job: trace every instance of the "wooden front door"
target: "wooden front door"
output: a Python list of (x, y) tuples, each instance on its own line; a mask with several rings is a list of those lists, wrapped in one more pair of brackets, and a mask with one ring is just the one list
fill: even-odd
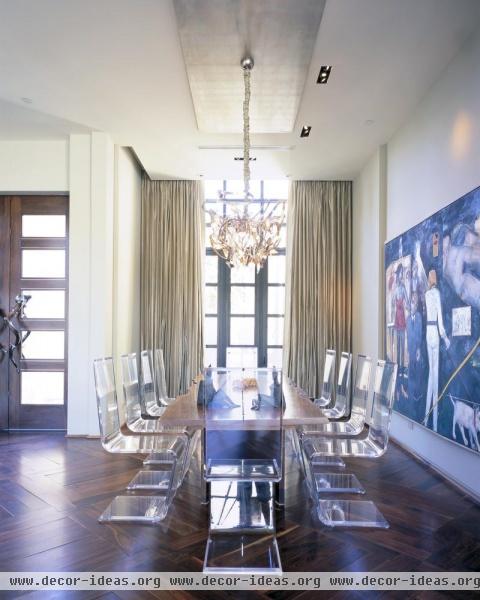
[[(31, 296), (25, 307), (24, 316), (15, 316), (11, 323), (20, 331), (23, 338), (30, 331), (23, 344), (11, 352), (13, 362), (8, 355), (4, 355), (0, 370), (2, 374), (8, 373), (8, 422), (5, 428), (5, 408), (0, 409), (1, 427), (11, 430), (25, 429), (62, 430), (66, 429), (67, 383), (67, 303), (68, 281), (68, 196), (12, 196), (3, 198), (3, 219), (9, 212), (9, 247), (8, 294), (2, 294), (1, 302), (8, 296), (8, 305), (1, 305), (0, 309), (7, 314), (15, 304), (18, 295)], [(17, 341), (13, 331), (3, 329), (1, 341), (5, 349), (6, 335), (10, 346)], [(3, 291), (7, 287), (3, 281)]]

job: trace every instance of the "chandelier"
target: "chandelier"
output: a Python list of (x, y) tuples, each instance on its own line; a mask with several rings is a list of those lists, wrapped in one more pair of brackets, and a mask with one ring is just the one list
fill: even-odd
[[(249, 114), (250, 100), (250, 80), (254, 62), (252, 58), (248, 56), (241, 61), (241, 66), (243, 70), (244, 83), (243, 124), (243, 164), (244, 198), (240, 200), (227, 200), (224, 192), (219, 193), (220, 199), (228, 206), (230, 214), (224, 215), (210, 209), (205, 209), (209, 215), (211, 228), (210, 241), (212, 249), (231, 267), (255, 265), (258, 272), (269, 256), (275, 254), (280, 241), (280, 233), (284, 218), (283, 203), (278, 202), (254, 211), (253, 196), (250, 191), (250, 118)], [(281, 214), (276, 216), (276, 208), (282, 206)]]

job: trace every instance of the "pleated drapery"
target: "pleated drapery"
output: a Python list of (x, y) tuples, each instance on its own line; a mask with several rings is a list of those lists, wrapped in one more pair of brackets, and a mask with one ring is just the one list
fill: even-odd
[(284, 351), (284, 368), (288, 376), (313, 397), (318, 397), (321, 387), (326, 348), (335, 348), (338, 352), (351, 350), (352, 310), (352, 259), (351, 255), (352, 235), (352, 183), (345, 181), (294, 181), (291, 186), (288, 204), (287, 235), (287, 278)]
[(152, 181), (145, 174), (142, 181), (141, 291), (141, 344), (144, 349), (161, 348), (164, 353), (168, 395), (172, 397), (185, 392), (191, 384), (192, 380), (201, 370), (203, 363), (203, 303), (202, 270), (204, 251), (204, 219), (202, 206), (203, 194), (201, 183), (196, 181)]

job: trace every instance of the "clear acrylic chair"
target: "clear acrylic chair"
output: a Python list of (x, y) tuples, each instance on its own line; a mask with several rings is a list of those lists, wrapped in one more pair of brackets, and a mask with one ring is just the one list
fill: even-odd
[(375, 375), (372, 409), (369, 427), (367, 436), (360, 439), (356, 438), (324, 437), (319, 434), (304, 436), (301, 440), (302, 449), (307, 460), (313, 464), (317, 462), (321, 463), (322, 457), (357, 457), (376, 458), (382, 456), (387, 450), (397, 371), (397, 364), (378, 359)]
[[(179, 426), (165, 425), (162, 421), (161, 416), (165, 412), (165, 407), (161, 407), (161, 414), (156, 418), (145, 419), (141, 416), (140, 389), (138, 375), (136, 353), (132, 353), (121, 356), (124, 395), (125, 401), (127, 428), (136, 433), (153, 434), (160, 433), (185, 437), (187, 451), (185, 455), (184, 476), (187, 472), (201, 432), (195, 429)], [(152, 397), (153, 393), (148, 374), (152, 372), (149, 369), (151, 363), (147, 359), (147, 352), (142, 353), (142, 367), (143, 376), (144, 398)], [(145, 465), (156, 464), (159, 460), (154, 451), (144, 462)], [(145, 403), (155, 402), (151, 399)]]
[(335, 393), (335, 402), (333, 407), (323, 409), (323, 415), (330, 419), (340, 419), (346, 416), (350, 411), (350, 394), (351, 372), (351, 365), (352, 357), (351, 353), (341, 352), (337, 382)]
[(282, 397), (281, 371), (276, 369), (259, 368), (251, 369), (207, 368), (204, 375), (203, 398), (206, 441), (205, 448), (206, 464), (205, 475), (206, 481), (225, 480), (252, 481), (257, 480), (277, 482), (281, 479), (281, 445)]
[(99, 422), (102, 446), (109, 452), (116, 453), (148, 454), (155, 452), (160, 460), (163, 454), (165, 458), (164, 462), (172, 462), (172, 451), (178, 459), (184, 450), (185, 441), (184, 436), (160, 435), (123, 435), (120, 428), (120, 419), (117, 399), (113, 359), (109, 357), (94, 360), (94, 372)]
[[(302, 441), (303, 455), (308, 484), (316, 505), (318, 517), (323, 524), (332, 527), (366, 527), (387, 528), (389, 524), (374, 503), (370, 501), (328, 499), (324, 498), (325, 489), (318, 485), (322, 478), (314, 469), (326, 457), (355, 457), (378, 458), (384, 454), (388, 446), (389, 432), (397, 372), (397, 364), (380, 360), (377, 363), (375, 378), (372, 411), (368, 435), (362, 439), (354, 438), (328, 438), (318, 435), (305, 437)], [(358, 482), (351, 474), (349, 479), (341, 482), (345, 485), (342, 492), (353, 493), (362, 493), (358, 488)], [(337, 489), (339, 484), (337, 479)]]
[[(251, 570), (262, 572), (276, 572), (281, 568), (275, 534), (274, 485), (282, 479), (282, 415), (283, 411), (282, 374), (280, 370), (261, 368), (208, 368), (204, 370), (203, 384), (201, 391), (204, 408), (205, 442), (205, 478), (211, 490), (209, 536), (204, 563), (204, 571)], [(239, 558), (238, 564), (232, 565), (229, 556), (242, 556), (246, 548), (254, 548), (247, 558)], [(259, 564), (254, 545), (266, 547)], [(259, 536), (251, 545), (245, 540), (251, 540), (253, 536)], [(225, 548), (230, 549), (224, 556), (218, 553)]]
[[(352, 354), (345, 352), (341, 353), (338, 373), (338, 377), (336, 387), (334, 383), (335, 359), (335, 352), (332, 350), (327, 350), (327, 355), (324, 372), (324, 379), (322, 389), (322, 397), (326, 402), (331, 396), (331, 391), (335, 386), (335, 404), (330, 408), (323, 408), (321, 414), (330, 419), (339, 419), (345, 416), (350, 411), (351, 401), (350, 396), (351, 368)], [(298, 427), (292, 432), (293, 438), (293, 443), (296, 456), (302, 463), (301, 448), (301, 439), (312, 432), (323, 431), (325, 427), (329, 427), (330, 423), (317, 423)], [(342, 459), (329, 457), (323, 457), (323, 465), (344, 468), (345, 464)], [(317, 401), (314, 402), (318, 405)]]
[(320, 398), (314, 399), (314, 404), (319, 407), (324, 408), (329, 407), (332, 401), (332, 397), (335, 383), (336, 351), (334, 349), (327, 349), (326, 351), (323, 377), (321, 394)]
[(166, 471), (140, 471), (126, 489), (131, 490), (155, 490), (157, 495), (120, 495), (115, 497), (99, 518), (99, 522), (106, 522), (156, 524), (162, 521), (166, 516), (177, 490), (181, 483), (183, 475), (183, 461), (177, 460), (175, 454), (172, 458), (172, 467)]
[(115, 374), (112, 358), (96, 359), (93, 364), (97, 399), (98, 417), (102, 446), (107, 452), (127, 454), (148, 454), (155, 453), (156, 459), (155, 464), (173, 465), (169, 471), (140, 471), (128, 485), (126, 489), (144, 489), (160, 491), (166, 489), (170, 476), (170, 471), (176, 468), (181, 470), (187, 450), (185, 437), (167, 436), (123, 435), (120, 429), (120, 420), (115, 381)]
[(352, 393), (352, 404), (351, 413), (349, 419), (345, 421), (335, 421), (327, 423), (321, 423), (302, 427), (297, 430), (301, 436), (310, 435), (335, 436), (339, 435), (348, 437), (360, 435), (365, 427), (367, 404), (370, 386), (370, 382), (372, 369), (372, 362), (371, 357), (359, 354), (356, 361), (355, 374)]

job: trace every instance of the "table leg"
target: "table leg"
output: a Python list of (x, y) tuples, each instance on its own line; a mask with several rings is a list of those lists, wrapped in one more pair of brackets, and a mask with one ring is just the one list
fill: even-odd
[(283, 507), (285, 504), (285, 462), (286, 456), (285, 445), (285, 430), (282, 426), (281, 435), (281, 480), (276, 484), (275, 489), (275, 494), (276, 496), (275, 501), (277, 506)]
[(203, 427), (201, 435), (200, 460), (200, 466), (201, 488), (201, 504), (209, 504), (210, 494), (209, 485), (205, 479), (205, 469), (206, 447), (206, 431)]

